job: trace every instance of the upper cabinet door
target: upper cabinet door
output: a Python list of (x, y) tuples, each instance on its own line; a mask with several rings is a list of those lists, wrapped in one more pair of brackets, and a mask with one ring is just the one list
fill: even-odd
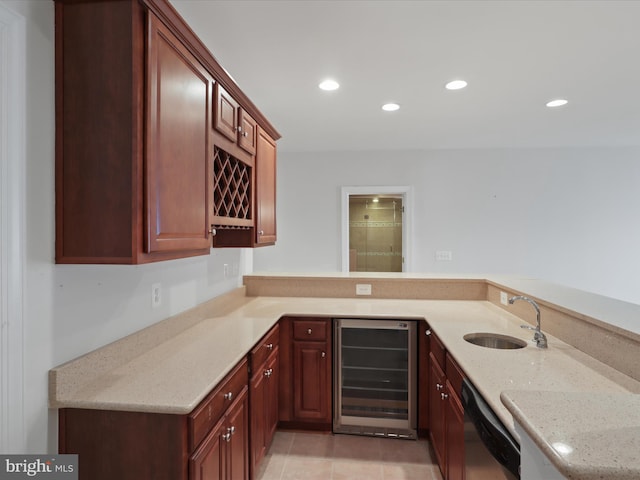
[(213, 80), (206, 70), (165, 25), (152, 15), (149, 15), (148, 60), (146, 159), (144, 176), (145, 182), (146, 216), (146, 252), (205, 249), (210, 246), (208, 222), (209, 188), (208, 183), (210, 164), (209, 160), (210, 110)]
[(270, 245), (276, 243), (276, 143), (269, 135), (258, 127), (256, 158), (256, 199), (255, 203), (256, 207), (256, 245)]
[(257, 123), (250, 115), (240, 108), (239, 111), (239, 117), (238, 144), (239, 146), (252, 155), (256, 153), (256, 142), (257, 136), (256, 132), (257, 128)]
[(214, 128), (225, 136), (231, 141), (236, 142), (238, 135), (238, 117), (239, 105), (227, 91), (217, 82), (215, 85), (215, 103)]

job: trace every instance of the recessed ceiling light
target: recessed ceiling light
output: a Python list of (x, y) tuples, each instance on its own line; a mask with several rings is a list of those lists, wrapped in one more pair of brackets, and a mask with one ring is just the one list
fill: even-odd
[(331, 91), (336, 90), (339, 88), (339, 84), (335, 80), (329, 79), (323, 81), (318, 85), (320, 89), (327, 91)]
[(400, 107), (400, 105), (395, 103), (388, 103), (381, 106), (382, 110), (387, 111), (395, 111), (399, 109)]
[(464, 88), (467, 86), (467, 82), (463, 80), (455, 80), (451, 81), (445, 85), (445, 88), (449, 90), (456, 90)]
[(557, 99), (550, 101), (547, 103), (546, 104), (547, 107), (552, 107), (550, 108), (556, 107), (563, 106), (567, 104), (569, 102), (565, 99)]

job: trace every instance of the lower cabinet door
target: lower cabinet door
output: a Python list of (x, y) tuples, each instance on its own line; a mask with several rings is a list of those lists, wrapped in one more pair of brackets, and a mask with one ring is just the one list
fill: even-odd
[(250, 383), (251, 411), (250, 417), (251, 427), (251, 461), (252, 469), (255, 473), (260, 462), (266, 453), (267, 447), (265, 443), (266, 423), (266, 414), (265, 416), (266, 403), (268, 399), (267, 394), (267, 370), (263, 364), (257, 369), (252, 378)]
[(445, 406), (445, 402), (442, 397), (445, 392), (445, 383), (446, 379), (443, 371), (430, 353), (430, 374), (429, 397), (429, 433), (431, 441), (436, 457), (444, 478), (447, 478), (446, 471), (446, 430), (445, 417), (446, 413)]
[(248, 409), (248, 401), (247, 388), (245, 387), (234, 401), (225, 414), (207, 436), (189, 459), (189, 480), (249, 480)]
[(446, 404), (447, 434), (447, 456), (447, 480), (464, 480), (465, 476), (464, 432), (464, 411), (461, 403), (447, 380), (447, 388), (449, 395)]
[(279, 354), (277, 348), (268, 361), (267, 367), (270, 372), (266, 386), (265, 419), (265, 448), (268, 449), (275, 434), (278, 423), (279, 407)]
[(242, 392), (230, 407), (226, 416), (227, 451), (227, 471), (226, 480), (249, 480), (249, 445), (248, 426), (249, 422), (248, 417), (248, 401), (247, 388), (245, 387)]
[(298, 421), (310, 421), (331, 422), (330, 393), (329, 376), (330, 363), (326, 342), (294, 342), (294, 419)]
[(251, 471), (256, 472), (260, 461), (264, 458), (273, 438), (278, 422), (278, 414), (279, 378), (278, 371), (279, 367), (278, 348), (274, 351), (263, 364), (259, 366), (251, 380), (251, 405), (250, 409), (251, 435)]
[(224, 416), (211, 431), (200, 446), (189, 459), (189, 480), (222, 480), (226, 478), (226, 448), (225, 441), (223, 436), (226, 432), (226, 425)]

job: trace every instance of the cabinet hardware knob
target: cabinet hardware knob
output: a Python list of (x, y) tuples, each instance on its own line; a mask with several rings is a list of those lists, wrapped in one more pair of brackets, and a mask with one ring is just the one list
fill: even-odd
[(231, 437), (231, 436), (228, 432), (227, 434), (223, 434), (222, 437), (223, 441), (229, 442)]
[(242, 126), (236, 126), (235, 128), (238, 133), (242, 133)]
[(442, 400), (446, 400), (448, 398), (448, 394), (444, 393), (441, 393), (441, 398)]
[(244, 137), (248, 137), (248, 133), (246, 132), (242, 132), (242, 136)]
[(209, 231), (209, 232), (211, 235), (212, 236), (216, 236), (217, 232), (215, 228), (212, 226)]
[(233, 392), (228, 392), (224, 394), (224, 399), (227, 400), (231, 400), (233, 396)]
[(228, 427), (227, 432), (228, 430), (229, 435), (233, 435), (235, 432), (235, 426), (230, 426), (232, 427)]
[(430, 336), (432, 332), (431, 331), (429, 328), (428, 330), (426, 330), (425, 334), (426, 336)]
[(258, 233), (260, 234), (258, 235), (264, 235), (264, 231), (262, 230), (261, 229)]
[(273, 350), (273, 345), (274, 344), (270, 343), (265, 345), (268, 350)]
[(312, 333), (312, 329), (308, 329), (307, 332), (308, 335), (311, 335)]
[(325, 358), (326, 357), (326, 353), (324, 352), (322, 352), (321, 355), (322, 358)]
[(443, 385), (438, 383), (436, 383), (436, 388), (439, 392), (443, 387)]

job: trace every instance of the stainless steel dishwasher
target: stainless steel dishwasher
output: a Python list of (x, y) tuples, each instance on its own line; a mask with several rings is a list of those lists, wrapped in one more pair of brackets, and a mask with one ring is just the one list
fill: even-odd
[(465, 480), (510, 480), (519, 479), (520, 455), (519, 445), (512, 437), (471, 382), (465, 378), (462, 385), (461, 398), (464, 410), (464, 439), (465, 461)]
[(333, 432), (405, 438), (416, 438), (416, 379), (417, 351), (416, 322), (402, 320), (350, 319), (334, 319), (335, 354), (334, 369), (334, 413)]

